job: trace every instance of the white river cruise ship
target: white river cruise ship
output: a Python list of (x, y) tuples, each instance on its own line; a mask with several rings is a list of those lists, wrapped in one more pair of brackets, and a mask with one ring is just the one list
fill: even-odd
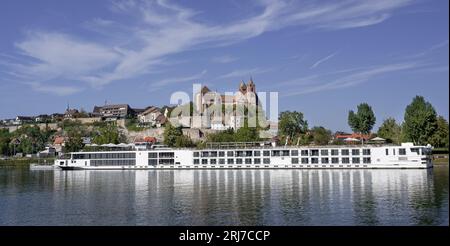
[(170, 148), (162, 146), (154, 146), (138, 145), (111, 151), (77, 152), (68, 153), (55, 161), (55, 165), (63, 169), (99, 169), (103, 170), (114, 169), (120, 170), (127, 169), (137, 170), (142, 169), (347, 169), (351, 168), (356, 169), (410, 169), (431, 168), (431, 146), (416, 146), (411, 143), (403, 143), (399, 145), (362, 145), (308, 146), (274, 146), (261, 143), (232, 143), (228, 144), (210, 144), (206, 149), (187, 149)]

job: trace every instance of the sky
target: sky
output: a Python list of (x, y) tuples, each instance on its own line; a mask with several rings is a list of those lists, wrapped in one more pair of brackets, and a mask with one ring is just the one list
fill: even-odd
[(199, 83), (219, 92), (235, 92), (241, 80), (246, 82), (252, 77), (258, 92), (278, 92), (278, 111), (293, 110), (302, 112), (310, 126), (323, 126), (334, 131), (350, 131), (347, 121), (348, 111), (355, 110), (359, 103), (365, 102), (372, 106), (377, 118), (375, 131), (386, 117), (394, 117), (398, 122), (402, 122), (405, 108), (416, 95), (421, 95), (434, 106), (438, 114), (449, 118), (449, 32), (449, 2), (445, 0), (355, 0), (327, 1), (286, 0), (216, 1), (201, 0), (197, 1), (82, 0), (78, 1), (64, 0), (1, 0), (0, 8), (0, 119), (13, 118), (18, 115), (33, 115), (63, 112), (67, 106), (92, 111), (93, 106), (116, 103), (126, 103), (135, 108), (169, 105), (172, 92), (183, 91), (192, 96), (192, 83)]

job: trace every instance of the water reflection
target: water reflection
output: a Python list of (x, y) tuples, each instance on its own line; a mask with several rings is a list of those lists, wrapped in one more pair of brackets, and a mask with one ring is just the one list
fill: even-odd
[(448, 166), (443, 166), (428, 170), (205, 170), (145, 171), (39, 171), (0, 169), (0, 224), (29, 225), (424, 225), (448, 225)]

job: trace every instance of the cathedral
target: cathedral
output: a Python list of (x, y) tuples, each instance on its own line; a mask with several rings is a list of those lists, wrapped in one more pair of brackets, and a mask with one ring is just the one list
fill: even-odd
[[(225, 107), (242, 105), (247, 107), (260, 105), (257, 97), (255, 84), (251, 77), (247, 84), (242, 81), (240, 83), (237, 92), (224, 95), (220, 94), (221, 93), (211, 91), (207, 86), (203, 86), (199, 92), (195, 94), (194, 103), (194, 108), (195, 112), (194, 115), (203, 116), (209, 115), (207, 111), (211, 106), (224, 104)], [(226, 114), (222, 112), (222, 115), (220, 119), (216, 119), (211, 114), (210, 117), (204, 117), (201, 119), (193, 119), (192, 123), (192, 127), (197, 128), (209, 128), (219, 130), (230, 128), (236, 129), (240, 127), (243, 121), (242, 117), (237, 116), (234, 114)]]

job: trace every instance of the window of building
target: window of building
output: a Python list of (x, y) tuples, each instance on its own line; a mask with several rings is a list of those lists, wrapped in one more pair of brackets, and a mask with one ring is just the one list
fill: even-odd
[(273, 150), (272, 152), (272, 156), (280, 156), (281, 155), (281, 151), (279, 150)]
[(359, 155), (360, 154), (360, 150), (358, 149), (352, 149), (352, 155)]

